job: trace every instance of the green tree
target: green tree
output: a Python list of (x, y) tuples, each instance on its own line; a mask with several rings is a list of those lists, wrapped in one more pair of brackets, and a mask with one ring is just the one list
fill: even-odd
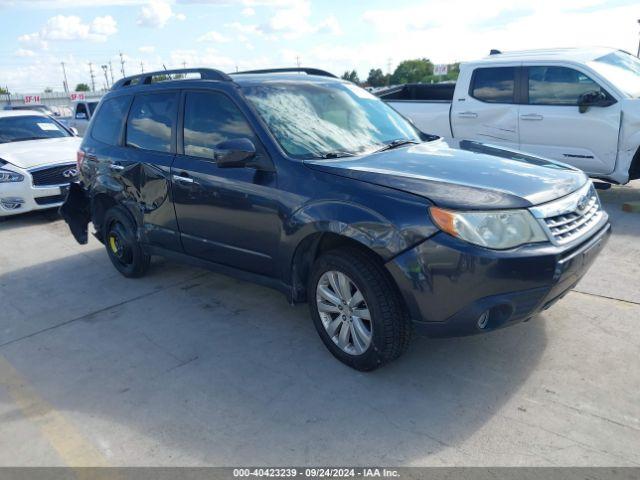
[(9, 92), (6, 88), (0, 87), (0, 94), (5, 95), (9, 93)]
[(366, 83), (370, 86), (375, 87), (380, 87), (386, 85), (387, 79), (385, 75), (381, 69), (377, 68), (378, 69), (371, 69), (368, 76)]
[(355, 69), (351, 71), (345, 71), (341, 78), (348, 81), (358, 84), (360, 84), (360, 81), (357, 73)]
[(44, 93), (52, 93), (53, 91), (54, 90), (50, 87), (46, 87), (44, 90)]
[(433, 77), (433, 65), (430, 60), (423, 58), (422, 59), (406, 60), (401, 62), (397, 67), (392, 75), (390, 80), (391, 84), (415, 83), (420, 82), (429, 82)]
[(75, 91), (78, 92), (88, 92), (91, 90), (89, 86), (87, 84), (83, 83), (80, 83), (76, 85)]

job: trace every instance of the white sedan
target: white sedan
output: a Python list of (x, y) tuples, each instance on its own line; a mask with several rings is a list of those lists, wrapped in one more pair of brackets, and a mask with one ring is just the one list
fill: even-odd
[(0, 217), (36, 210), (58, 207), (64, 202), (69, 183), (77, 176), (76, 155), (82, 139), (76, 136), (73, 131), (64, 127), (58, 122), (39, 111), (21, 111), (0, 111)]

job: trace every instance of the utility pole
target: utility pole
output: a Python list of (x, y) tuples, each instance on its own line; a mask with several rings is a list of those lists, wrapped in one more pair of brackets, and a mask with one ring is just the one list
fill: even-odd
[[(638, 48), (637, 57), (640, 58), (640, 39), (639, 41)], [(640, 26), (640, 19), (637, 20), (637, 21)]]
[(144, 65), (142, 60), (140, 63), (141, 71), (141, 73), (144, 73)]
[(122, 77), (124, 78), (126, 75), (125, 76), (125, 71), (124, 67), (125, 63), (122, 52), (119, 53), (120, 58), (121, 68)]
[(392, 59), (389, 57), (387, 61), (387, 87), (390, 83), (391, 69)]
[(95, 92), (95, 76), (93, 70), (93, 66), (92, 62), (89, 62), (89, 67), (91, 79), (92, 91)]
[(298, 56), (296, 56), (296, 63), (298, 68), (300, 68), (300, 57)]
[(63, 88), (65, 92), (66, 93), (70, 92), (69, 91), (68, 83), (65, 66), (65, 62), (61, 62), (61, 63), (63, 74), (64, 79), (63, 84)]
[(108, 67), (107, 65), (102, 65), (101, 67), (103, 70), (104, 75), (106, 84), (106, 89), (110, 88), (109, 87), (109, 81), (107, 73)]
[(109, 67), (111, 82), (112, 86), (114, 83), (114, 78), (112, 64), (111, 60), (109, 60)]
[(187, 66), (186, 61), (183, 61), (182, 64), (183, 68), (187, 69), (186, 68), (186, 64)]

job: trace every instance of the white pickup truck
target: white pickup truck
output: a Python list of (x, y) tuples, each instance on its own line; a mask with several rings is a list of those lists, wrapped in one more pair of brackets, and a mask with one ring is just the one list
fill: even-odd
[(71, 128), (75, 128), (77, 131), (79, 136), (83, 136), (86, 130), (90, 120), (98, 104), (98, 101), (81, 101), (74, 103), (72, 116), (66, 121), (66, 125)]
[(580, 48), (502, 53), (494, 51), (486, 59), (462, 64), (457, 84), (407, 84), (379, 92), (379, 96), (395, 109), (410, 119), (422, 131), (442, 136), (453, 145), (460, 140), (472, 140), (509, 147), (573, 165), (587, 172), (590, 176), (621, 184), (640, 177), (640, 60), (626, 52), (609, 48)]

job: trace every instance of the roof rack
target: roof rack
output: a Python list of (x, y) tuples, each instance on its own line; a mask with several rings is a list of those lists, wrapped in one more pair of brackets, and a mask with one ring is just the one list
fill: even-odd
[(313, 68), (295, 67), (290, 68), (283, 68), (265, 69), (253, 70), (231, 73), (234, 74), (255, 74), (278, 73), (305, 73), (309, 75), (313, 75), (337, 78), (336, 76), (331, 73), (321, 69)]
[(154, 77), (164, 77), (174, 75), (182, 75), (190, 73), (199, 73), (202, 80), (233, 81), (227, 74), (219, 70), (206, 68), (186, 68), (184, 69), (177, 69), (148, 72), (142, 74), (130, 76), (119, 80), (112, 86), (111, 90), (115, 90), (131, 86), (145, 84), (151, 84)]

